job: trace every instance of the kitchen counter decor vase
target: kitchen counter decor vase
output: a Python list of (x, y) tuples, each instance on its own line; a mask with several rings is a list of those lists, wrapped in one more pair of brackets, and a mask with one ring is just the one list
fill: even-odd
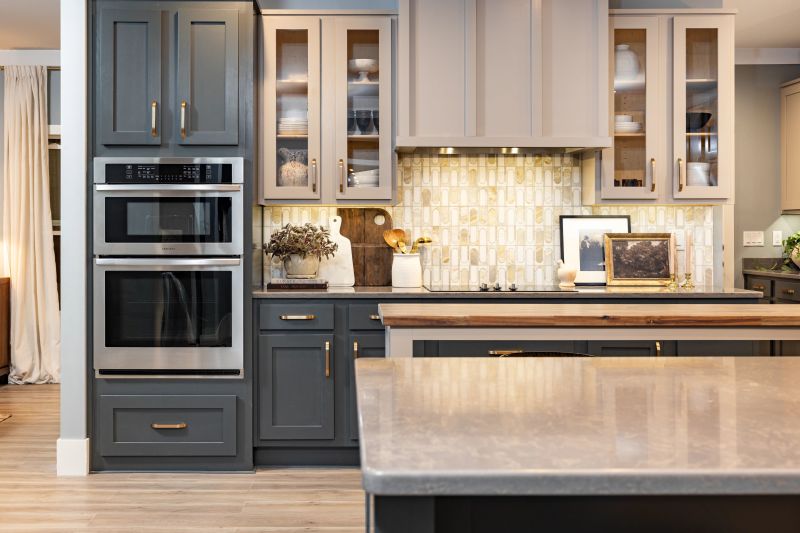
[(351, 241), (346, 237), (341, 234), (342, 216), (335, 216), (330, 219), (330, 240), (337, 245), (337, 250), (332, 257), (322, 259), (320, 263), (319, 276), (327, 280), (330, 287), (351, 287), (355, 285), (354, 267)]
[(559, 288), (575, 288), (575, 280), (577, 276), (577, 269), (570, 265), (566, 264), (561, 260), (559, 260), (557, 274), (559, 281)]
[(290, 279), (312, 279), (317, 277), (320, 265), (320, 261), (316, 256), (308, 255), (304, 257), (297, 254), (292, 254), (284, 259), (284, 266), (286, 273), (286, 277)]
[(396, 254), (393, 255), (392, 272), (392, 288), (419, 288), (422, 284), (422, 271), (420, 257), (419, 253)]

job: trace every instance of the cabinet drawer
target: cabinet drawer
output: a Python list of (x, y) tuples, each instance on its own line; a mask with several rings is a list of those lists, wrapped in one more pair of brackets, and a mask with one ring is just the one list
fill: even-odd
[(575, 343), (570, 341), (444, 341), (438, 341), (438, 355), (442, 357), (466, 357), (479, 356), (494, 357), (502, 355), (512, 355), (516, 352), (539, 353), (557, 352), (574, 354), (579, 352), (576, 348)]
[(97, 425), (102, 456), (236, 456), (236, 395), (100, 395)]
[(760, 291), (763, 293), (763, 298), (770, 298), (773, 296), (772, 285), (772, 280), (765, 278), (755, 277), (751, 276), (747, 276), (746, 285), (746, 289)]
[(378, 307), (378, 303), (370, 304), (351, 304), (348, 311), (349, 321), (349, 328), (352, 330), (383, 330), (385, 329), (379, 317)]
[(776, 298), (788, 301), (785, 303), (794, 302), (800, 302), (800, 282), (776, 280), (774, 294)]
[(260, 329), (265, 330), (305, 330), (309, 329), (324, 330), (330, 330), (334, 328), (334, 304), (262, 304), (259, 311), (260, 319)]

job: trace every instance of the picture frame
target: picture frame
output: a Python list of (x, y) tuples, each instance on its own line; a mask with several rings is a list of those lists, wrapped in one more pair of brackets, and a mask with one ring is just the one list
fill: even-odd
[(671, 276), (674, 271), (674, 236), (670, 233), (607, 233), (605, 237), (605, 245), (607, 285), (612, 286), (668, 286), (671, 281)]
[(559, 219), (561, 243), (561, 261), (577, 269), (576, 285), (606, 285), (604, 237), (605, 233), (629, 233), (631, 228), (630, 215), (561, 215)]

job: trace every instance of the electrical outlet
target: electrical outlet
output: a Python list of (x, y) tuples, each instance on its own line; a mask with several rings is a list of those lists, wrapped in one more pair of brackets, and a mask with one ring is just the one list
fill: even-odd
[(751, 247), (764, 246), (764, 231), (743, 231), (743, 246), (747, 247)]
[(772, 242), (773, 246), (782, 246), (783, 242), (782, 231), (780, 230), (773, 230), (772, 235)]

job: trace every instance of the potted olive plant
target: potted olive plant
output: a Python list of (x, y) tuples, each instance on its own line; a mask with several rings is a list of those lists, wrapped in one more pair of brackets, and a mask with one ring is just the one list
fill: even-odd
[(329, 230), (307, 223), (301, 226), (288, 224), (271, 235), (269, 242), (264, 244), (264, 252), (282, 260), (288, 278), (303, 279), (315, 278), (319, 268), (320, 261), (323, 257), (327, 258), (335, 254), (338, 245), (331, 241)]
[(786, 263), (793, 262), (796, 266), (800, 268), (800, 231), (798, 231), (788, 237), (783, 243), (785, 256), (787, 256)]

